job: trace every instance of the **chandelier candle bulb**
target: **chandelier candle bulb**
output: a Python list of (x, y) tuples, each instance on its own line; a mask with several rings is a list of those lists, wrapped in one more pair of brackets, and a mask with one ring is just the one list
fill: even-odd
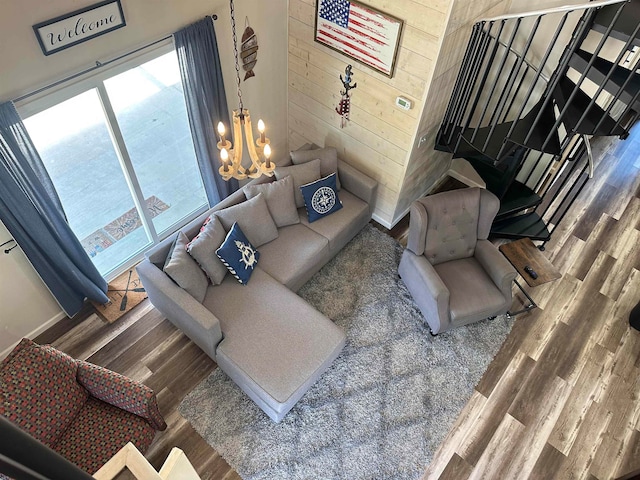
[(266, 144), (264, 147), (263, 153), (266, 160), (266, 167), (267, 169), (271, 168), (270, 155), (271, 157), (271, 149), (269, 144)]
[(227, 150), (224, 148), (222, 148), (220, 152), (220, 154), (221, 162), (225, 172), (227, 171), (227, 161), (229, 158), (229, 156)]
[(219, 134), (220, 138), (220, 141), (223, 145), (225, 142), (225, 134), (226, 132), (224, 124), (221, 122), (219, 122), (217, 126), (217, 130)]
[(257, 126), (258, 126), (258, 130), (260, 134), (260, 141), (263, 145), (265, 142), (265, 125), (262, 119), (259, 119)]

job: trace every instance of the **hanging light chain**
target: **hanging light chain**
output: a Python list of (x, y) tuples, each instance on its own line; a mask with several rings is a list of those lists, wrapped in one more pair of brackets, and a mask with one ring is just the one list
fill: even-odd
[(242, 119), (243, 113), (243, 108), (242, 93), (240, 87), (241, 83), (239, 63), (238, 57), (239, 57), (237, 46), (237, 40), (236, 29), (235, 16), (234, 1), (230, 0), (231, 21), (232, 27), (233, 44), (235, 61), (235, 65), (237, 85), (237, 93), (239, 101), (239, 112)]
[[(230, 0), (230, 10), (237, 85), (237, 92), (239, 103), (239, 109), (233, 111), (233, 137), (235, 144), (235, 148), (225, 136), (224, 124), (220, 123), (217, 129), (221, 139), (217, 144), (220, 154), (221, 165), (217, 171), (225, 181), (234, 178), (241, 179), (250, 178), (257, 178), (263, 175), (272, 176), (275, 169), (275, 163), (270, 161), (271, 151), (268, 138), (264, 134), (265, 128), (262, 121), (258, 121), (258, 129), (261, 135), (253, 141), (251, 121), (248, 110), (244, 110), (242, 98), (238, 45), (235, 16), (234, 0)], [(249, 155), (252, 163), (250, 167), (246, 168), (242, 166), (243, 148), (243, 137), (246, 142)], [(244, 21), (248, 26), (248, 18)], [(264, 155), (264, 159), (259, 158)]]

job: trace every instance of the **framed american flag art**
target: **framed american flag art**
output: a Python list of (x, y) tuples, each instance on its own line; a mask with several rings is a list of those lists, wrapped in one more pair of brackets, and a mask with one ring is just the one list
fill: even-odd
[(398, 48), (403, 25), (403, 21), (359, 2), (347, 0), (317, 0), (316, 5), (315, 30), (315, 41), (327, 46), (389, 77), (393, 76)]

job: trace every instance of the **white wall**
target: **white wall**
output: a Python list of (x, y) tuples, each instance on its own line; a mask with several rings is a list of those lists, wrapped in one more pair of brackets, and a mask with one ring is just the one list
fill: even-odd
[[(29, 334), (33, 337), (65, 316), (60, 307), (48, 291), (20, 248), (15, 248), (5, 255), (4, 250), (16, 244), (12, 243), (0, 248), (0, 358), (2, 358), (15, 343), (19, 342), (22, 337)], [(0, 243), (4, 243), (12, 237), (0, 221)]]
[[(163, 37), (209, 14), (217, 13), (216, 30), (230, 111), (237, 107), (236, 89), (229, 9), (227, 0), (122, 0), (127, 26), (49, 56), (43, 56), (32, 29), (32, 25), (95, 3), (95, 0), (60, 0), (45, 2), (41, 0), (0, 0), (0, 102), (11, 100), (40, 87), (107, 60)], [(275, 159), (288, 153), (287, 132), (287, 0), (236, 0), (236, 18), (239, 41), (244, 29), (245, 17), (247, 15), (259, 41), (258, 63), (254, 69), (257, 76), (242, 84), (244, 103), (255, 119), (262, 117), (266, 121)], [(51, 322), (63, 317), (59, 307), (22, 253), (17, 249), (7, 256), (0, 250), (0, 356), (23, 336), (34, 336)], [(0, 224), (0, 243), (10, 237), (4, 226)]]

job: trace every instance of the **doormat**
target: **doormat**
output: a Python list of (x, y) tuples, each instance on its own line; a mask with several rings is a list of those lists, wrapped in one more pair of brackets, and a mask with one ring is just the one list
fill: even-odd
[[(87, 253), (92, 258), (141, 226), (142, 224), (136, 208), (134, 207), (118, 218), (101, 228), (93, 232), (81, 241), (82, 246)], [(151, 217), (154, 218), (171, 207), (155, 196), (151, 196), (145, 200), (146, 207)]]
[(98, 315), (101, 319), (108, 323), (113, 323), (147, 298), (146, 291), (143, 286), (134, 267), (133, 267), (109, 283), (108, 288), (107, 295), (110, 300), (108, 303), (103, 305), (93, 301), (91, 302), (95, 308)]

